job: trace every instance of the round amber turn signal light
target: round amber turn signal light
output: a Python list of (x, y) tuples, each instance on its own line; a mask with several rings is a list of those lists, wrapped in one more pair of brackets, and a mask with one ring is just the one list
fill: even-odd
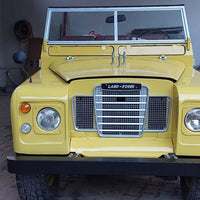
[(31, 109), (31, 108), (30, 104), (26, 103), (22, 103), (24, 104), (21, 104), (21, 111), (24, 113), (28, 113)]

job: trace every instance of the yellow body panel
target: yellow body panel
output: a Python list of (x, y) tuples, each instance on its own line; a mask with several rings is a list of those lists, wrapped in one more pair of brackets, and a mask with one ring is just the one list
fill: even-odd
[[(34, 154), (65, 154), (69, 153), (69, 149), (70, 137), (66, 131), (68, 125), (67, 121), (63, 121), (68, 117), (68, 113), (66, 107), (68, 104), (68, 98), (67, 94), (68, 88), (58, 79), (51, 75), (48, 75), (49, 78), (53, 80), (52, 84), (43, 84), (41, 78), (41, 72), (37, 72), (33, 77), (33, 83), (30, 83), (27, 81), (17, 88), (13, 94), (11, 100), (11, 111), (12, 129), (14, 145), (15, 152), (21, 153)], [(38, 125), (36, 121), (37, 114), (41, 109), (47, 107), (53, 107), (58, 111), (62, 118), (59, 128), (54, 131), (50, 132), (46, 132), (41, 129)], [(23, 134), (21, 131), (21, 126), (23, 123), (27, 123), (31, 124), (32, 128), (30, 134)], [(27, 113), (21, 113), (20, 107), (23, 102), (28, 102), (31, 106), (31, 111)]]
[(78, 58), (71, 61), (56, 62), (49, 66), (52, 71), (53, 71), (65, 80), (69, 81), (72, 79), (82, 78), (86, 76), (90, 77), (120, 76), (131, 77), (143, 76), (148, 77), (157, 77), (170, 78), (176, 80), (178, 80), (185, 69), (184, 63), (176, 61), (166, 60), (168, 61), (163, 61), (157, 58), (146, 58), (140, 59), (132, 57), (126, 59), (126, 64), (124, 65), (117, 66), (117, 62), (115, 65), (111, 65), (111, 57), (94, 57), (92, 58)]
[(107, 55), (111, 55), (113, 51), (113, 48), (110, 46), (98, 45), (100, 46), (86, 46), (86, 45), (82, 47), (76, 46), (71, 45), (73, 46), (67, 45), (69, 46), (51, 46), (48, 51), (50, 56), (81, 56), (79, 55), (84, 56), (90, 55), (89, 56)]
[(185, 115), (186, 115), (189, 110), (196, 108), (200, 108), (200, 83), (199, 85), (200, 78), (200, 74), (198, 71), (194, 70), (193, 71), (192, 77), (190, 82), (186, 84), (177, 84), (175, 85), (177, 93), (178, 104), (177, 113), (177, 117), (178, 121), (177, 126), (178, 134), (177, 132), (175, 142), (176, 150), (176, 154), (179, 155), (199, 156), (200, 148), (200, 132), (193, 132), (187, 129), (184, 122)]
[[(199, 72), (193, 70), (193, 57), (192, 48), (188, 49), (186, 44), (173, 49), (177, 51), (177, 55), (160, 55), (154, 54), (149, 56), (137, 55), (127, 55), (125, 62), (123, 64), (123, 55), (121, 55), (121, 63), (119, 63), (120, 45), (100, 45), (96, 48), (95, 45), (86, 46), (82, 45), (50, 45), (44, 40), (41, 59), (42, 66), (40, 71), (32, 77), (33, 83), (26, 81), (16, 89), (12, 96), (11, 105), (11, 113), (14, 148), (15, 152), (27, 154), (67, 154), (74, 152), (87, 156), (128, 157), (149, 157), (156, 158), (169, 153), (174, 153), (180, 156), (200, 156), (200, 133), (192, 133), (184, 126), (184, 115), (192, 108), (200, 107), (200, 76)], [(108, 83), (127, 82), (141, 83), (149, 88), (149, 95), (166, 95), (170, 97), (172, 101), (170, 119), (167, 131), (163, 132), (144, 132), (143, 136), (139, 138), (106, 138), (100, 137), (96, 131), (79, 131), (75, 129), (72, 115), (72, 98), (76, 95), (93, 95), (94, 87), (103, 83)], [(53, 107), (58, 111), (62, 119), (59, 128), (51, 132), (44, 132), (38, 125), (36, 121), (37, 114), (43, 107)], [(156, 47), (156, 52), (160, 50), (163, 53), (166, 49), (166, 45), (153, 45), (137, 44), (134, 48)], [(20, 111), (20, 106), (22, 102), (28, 102), (31, 106), (31, 111), (25, 114)], [(24, 123), (30, 123), (32, 127), (30, 134), (23, 134), (20, 126)], [(184, 55), (182, 55), (181, 48), (185, 50)], [(166, 56), (166, 60), (162, 59)]]
[(71, 143), (71, 152), (75, 152), (84, 156), (101, 157), (135, 157), (146, 158), (151, 157), (157, 158), (161, 156), (169, 153), (173, 153), (173, 146), (170, 138), (147, 137), (144, 136), (143, 138), (119, 138), (108, 138), (90, 137), (72, 138)]

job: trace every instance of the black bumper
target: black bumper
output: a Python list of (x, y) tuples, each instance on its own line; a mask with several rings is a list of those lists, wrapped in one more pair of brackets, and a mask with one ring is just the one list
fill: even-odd
[(179, 158), (178, 160), (172, 159), (160, 158), (156, 159), (134, 158), (107, 158), (103, 157), (99, 158), (93, 157), (81, 157), (71, 158), (64, 156), (24, 156), (7, 156), (8, 172), (16, 174), (32, 174), (36, 173), (55, 174), (94, 174), (105, 174), (114, 175), (118, 174), (131, 175), (142, 175), (165, 176), (200, 176), (200, 159)]

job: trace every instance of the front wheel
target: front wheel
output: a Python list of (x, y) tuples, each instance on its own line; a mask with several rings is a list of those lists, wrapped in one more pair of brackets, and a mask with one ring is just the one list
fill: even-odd
[(22, 200), (49, 200), (54, 198), (57, 186), (58, 186), (58, 176), (48, 176), (43, 174), (25, 175), (18, 175), (17, 173), (16, 178), (17, 186), (19, 195), (21, 199)]
[(181, 183), (183, 199), (186, 200), (200, 200), (200, 178), (198, 177), (181, 177)]

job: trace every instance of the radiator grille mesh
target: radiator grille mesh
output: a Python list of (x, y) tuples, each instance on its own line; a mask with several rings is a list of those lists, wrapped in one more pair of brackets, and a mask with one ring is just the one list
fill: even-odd
[(94, 109), (94, 101), (93, 96), (75, 96), (73, 99), (73, 112), (74, 124), (76, 128), (76, 129), (81, 130), (85, 129), (85, 130), (89, 129), (94, 130), (96, 130), (95, 120)]
[(149, 103), (148, 110), (146, 118), (146, 124), (145, 129), (155, 131), (153, 130), (160, 131), (166, 131), (168, 127), (169, 115), (170, 114), (171, 98), (167, 96), (153, 96), (149, 98)]

